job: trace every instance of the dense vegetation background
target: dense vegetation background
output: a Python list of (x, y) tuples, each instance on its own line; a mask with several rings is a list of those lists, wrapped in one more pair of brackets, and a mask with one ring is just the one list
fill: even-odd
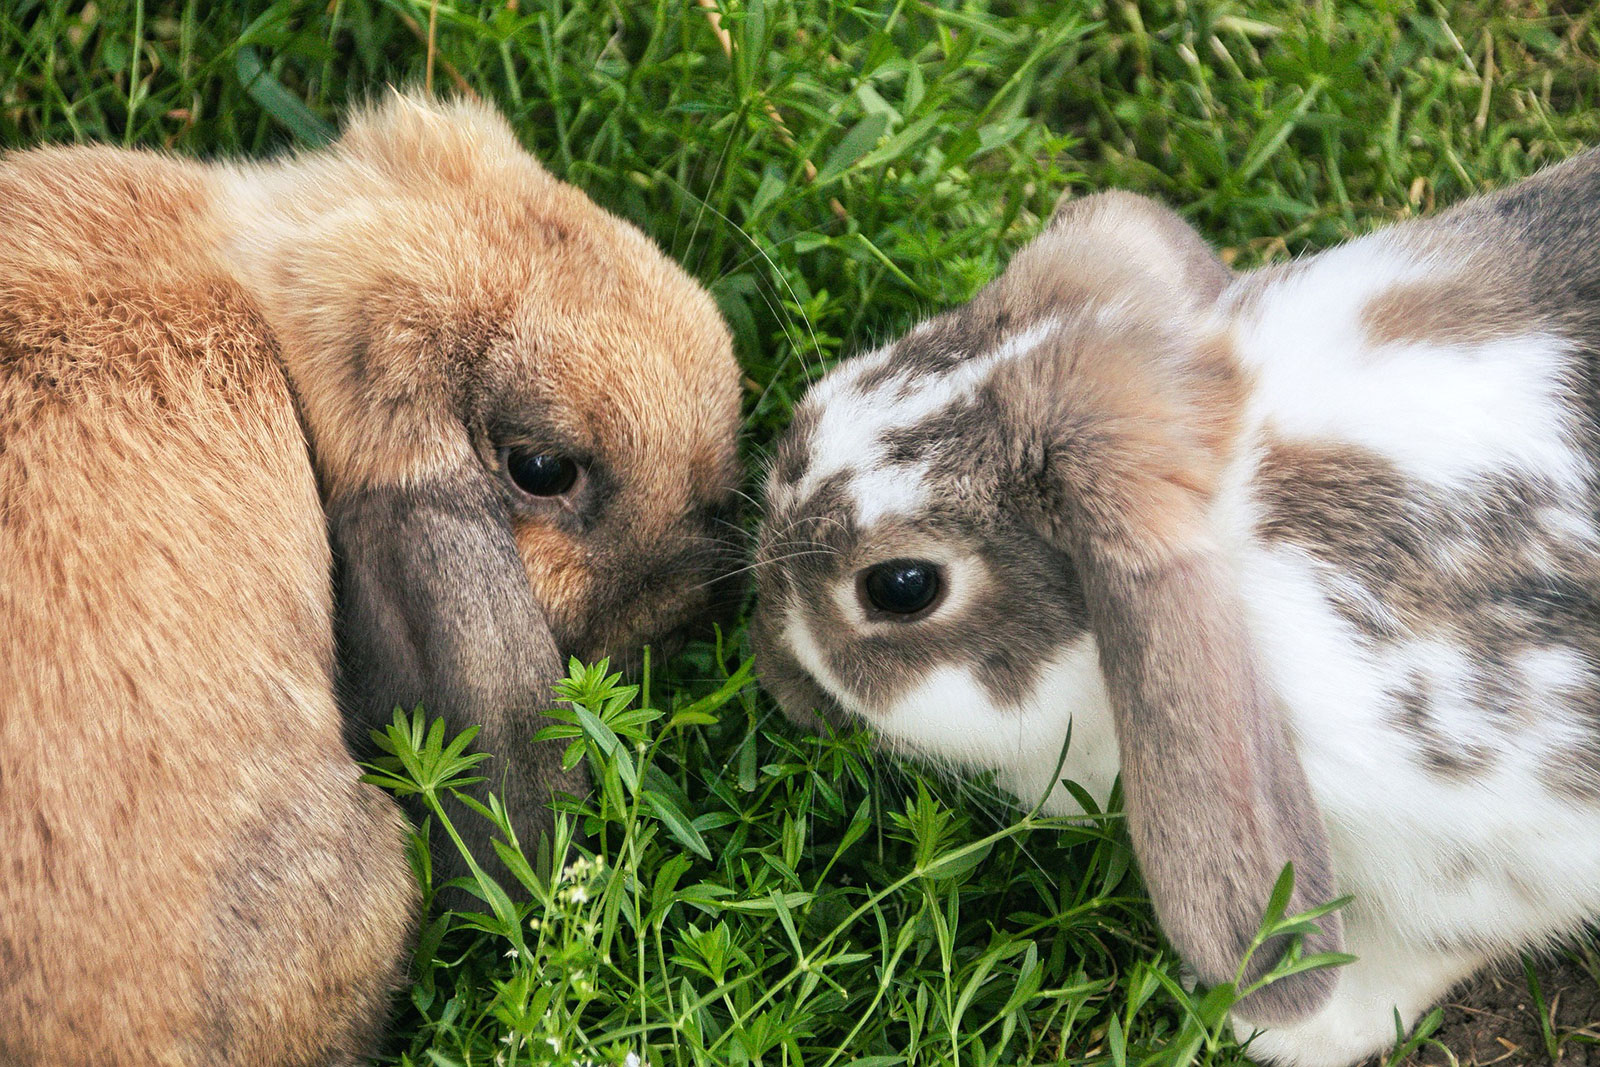
[[(1061, 193), (1117, 186), (1153, 193), (1182, 210), (1241, 267), (1273, 261), (1449, 202), (1600, 142), (1600, 28), (1588, 3), (1400, 3), (922, 0), (508, 0), (486, 4), (369, 0), (225, 4), (0, 0), (0, 146), (95, 140), (202, 155), (271, 153), (326, 140), (345, 104), (396, 82), (491, 98), (549, 167), (644, 228), (711, 288), (733, 329), (747, 376), (746, 450), (753, 471), (805, 385), (837, 359), (971, 295), (1039, 225)], [(527, 869), (475, 918), (438, 917), (426, 927), (386, 1061), (437, 1064), (613, 1062), (886, 1066), (897, 1063), (1239, 1063), (1243, 1056), (1219, 1024), (1224, 1000), (1191, 998), (1152, 927), (1115, 817), (1084, 827), (1022, 817), (983, 784), (930, 779), (871, 754), (863, 738), (804, 739), (783, 726), (741, 671), (742, 633), (657, 671), (641, 694), (579, 669), (565, 691), (566, 730), (599, 768), (597, 797), (571, 808), (602, 859), (526, 846)], [(409, 729), (395, 732), (397, 782), (438, 789), (451, 755)], [(1597, 1035), (1552, 1020), (1538, 988), (1526, 990), (1536, 1038), (1511, 1063), (1574, 1052)]]

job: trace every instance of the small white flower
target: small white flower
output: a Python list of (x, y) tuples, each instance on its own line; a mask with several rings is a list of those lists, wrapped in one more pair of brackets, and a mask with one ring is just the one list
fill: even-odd
[(573, 903), (581, 904), (586, 903), (589, 899), (587, 893), (586, 888), (580, 885), (574, 885), (571, 890), (571, 899)]
[(625, 1058), (623, 1067), (644, 1067), (643, 1061), (637, 1053), (630, 1051)]
[(551, 1036), (545, 1039), (554, 1052), (560, 1052), (560, 1041), (558, 1037)]
[(506, 950), (504, 954), (505, 957), (514, 960), (519, 959), (519, 952), (514, 946)]

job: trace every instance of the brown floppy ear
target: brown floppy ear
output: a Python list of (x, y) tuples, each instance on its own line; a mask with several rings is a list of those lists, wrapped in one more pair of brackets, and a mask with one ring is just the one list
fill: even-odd
[[(367, 746), (366, 732), (390, 722), (396, 706), (409, 711), (421, 703), (428, 717), (443, 716), (451, 735), (473, 725), (482, 726), (473, 747), (493, 755), (477, 769), (489, 779), (470, 791), (481, 801), (489, 790), (502, 797), (521, 843), (530, 850), (551, 824), (548, 805), (554, 793), (583, 791), (583, 771), (562, 772), (560, 744), (533, 742), (533, 735), (547, 723), (539, 713), (554, 703), (550, 687), (563, 671), (548, 623), (535, 598), (514, 541), (503, 499), (482, 473), (464, 470), (459, 476), (353, 490), (328, 502), (328, 521), (337, 567), (342, 702), (357, 749)], [(450, 815), (480, 864), (492, 873), (501, 869), (489, 840), (494, 830), (486, 819), (457, 807)], [(435, 829), (435, 884), (469, 873), (451, 842)]]
[[(1247, 629), (1243, 597), (1229, 559), (1212, 533), (1208, 513), (1226, 440), (1227, 367), (1196, 352), (1192, 360), (1164, 364), (1170, 375), (1128, 373), (1128, 356), (1112, 364), (1110, 351), (1080, 346), (1067, 380), (1056, 377), (1057, 421), (1047, 452), (1051, 534), (1077, 565), (1111, 703), (1121, 757), (1125, 801), (1133, 845), (1163, 928), (1184, 959), (1210, 984), (1232, 981), (1263, 918), (1273, 887), (1285, 864), (1293, 862), (1296, 881), (1289, 914), (1321, 905), (1336, 896), (1326, 831), (1276, 698)], [(1279, 980), (1241, 1003), (1238, 1013), (1253, 1022), (1280, 1023), (1309, 1014), (1329, 997), (1337, 974), (1318, 969)], [(1306, 952), (1339, 950), (1340, 920), (1334, 913), (1320, 920), (1322, 934), (1307, 939)], [(1254, 955), (1247, 980), (1276, 963), (1286, 945), (1269, 943)], [(1164, 339), (1153, 333), (1141, 339), (1159, 351)]]

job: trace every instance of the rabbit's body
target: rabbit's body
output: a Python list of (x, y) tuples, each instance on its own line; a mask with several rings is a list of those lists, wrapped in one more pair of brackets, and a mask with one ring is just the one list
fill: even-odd
[[(352, 1064), (375, 1036), (401, 963), (415, 890), (403, 856), (403, 825), (393, 801), (366, 785), (344, 750), (333, 688), (335, 664), (329, 551), (314, 475), (273, 339), (245, 294), (212, 258), (215, 199), (198, 166), (100, 149), (65, 149), (0, 162), (6, 240), (0, 243), (0, 643), (0, 839), (6, 842), (0, 893), (0, 1063), (21, 1064)], [(281, 505), (242, 510), (240, 498)]]
[[(1349, 892), (1342, 947), (1361, 957), (1330, 982), (1243, 1006), (1240, 1029), (1269, 1024), (1251, 1050), (1281, 1063), (1347, 1065), (1392, 1041), (1394, 1007), (1407, 1023), (1485, 961), (1550, 944), (1600, 915), (1600, 524), (1600, 156), (1589, 155), (1427, 222), (1399, 226), (1288, 266), (1230, 278), (1159, 209), (1115, 194), (1074, 207), (974, 303), (842, 368), (812, 391), (774, 468), (757, 634), (765, 678), (789, 708), (867, 722), (892, 745), (961, 767), (992, 770), (1026, 803), (1047, 794), (1070, 721), (1072, 742), (1062, 773), (1103, 799), (1121, 765), (1141, 859), (1168, 933), (1214, 982), (1232, 972), (1206, 903), (1216, 883), (1240, 930), (1260, 915), (1266, 874), (1295, 859), (1305, 903)], [(940, 599), (899, 621), (868, 603), (864, 578), (884, 559), (930, 560), (942, 576)], [(1187, 662), (1246, 677), (1215, 697)], [(1214, 800), (1255, 776), (1265, 801)], [(1135, 266), (1083, 273), (1120, 249)], [(1058, 785), (1047, 808), (1078, 810)], [(1257, 723), (1244, 685), (1265, 692)], [(1250, 834), (1277, 841), (1256, 861)], [(1169, 581), (1187, 595), (1153, 597)]]
[[(1222, 298), (1240, 360), (1254, 378), (1249, 414), (1257, 445), (1242, 454), (1218, 503), (1240, 541), (1240, 576), (1255, 637), (1293, 722), (1301, 761), (1325, 816), (1340, 890), (1356, 898), (1345, 914), (1347, 947), (1364, 959), (1348, 968), (1326, 1017), (1308, 1020), (1309, 1034), (1269, 1033), (1260, 1050), (1324, 1047), (1324, 1063), (1363, 1054), (1393, 1035), (1386, 997), (1396, 997), (1407, 1021), (1487, 960), (1550, 943), (1600, 916), (1600, 434), (1600, 379), (1600, 157), (1590, 155), (1440, 220), (1379, 233), (1284, 271), (1245, 279)], [(1380, 974), (1357, 1004), (1352, 987)]]
[[(561, 744), (534, 742), (565, 655), (626, 655), (704, 615), (729, 553), (718, 526), (734, 482), (739, 376), (711, 299), (639, 232), (544, 172), (488, 107), (395, 96), (357, 113), (335, 146), (268, 164), (204, 164), (105, 148), (44, 149), (0, 158), (0, 879), (0, 1063), (8, 1067), (324, 1067), (371, 1053), (403, 966), (417, 898), (399, 806), (361, 776), (345, 740), (420, 704), (495, 757), (482, 766), (523, 846), (536, 851), (553, 792), (581, 790), (583, 773), (560, 768)], [(459, 807), (457, 826), (482, 862), (493, 864), (488, 822)], [(434, 887), (464, 867), (435, 828)]]

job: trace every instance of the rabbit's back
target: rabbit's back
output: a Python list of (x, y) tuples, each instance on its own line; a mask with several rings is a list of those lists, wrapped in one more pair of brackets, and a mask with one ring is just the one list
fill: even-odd
[(1297, 729), (1301, 754), (1328, 821), (1343, 888), (1421, 939), (1465, 945), (1510, 946), (1583, 922), (1600, 904), (1600, 853), (1578, 844), (1600, 839), (1600, 495), (1597, 484), (1595, 356), (1600, 347), (1600, 157), (1590, 155), (1429, 221), (1393, 228), (1281, 269), (1245, 276), (1224, 298), (1239, 359), (1253, 379), (1246, 438), (1220, 511), (1240, 536), (1257, 637)]
[(376, 1025), (406, 931), (408, 890), (393, 803), (356, 781), (334, 704), (329, 550), (313, 472), (274, 342), (248, 299), (214, 261), (209, 174), (203, 166), (105, 149), (49, 149), (0, 161), (0, 576), (0, 837), (8, 842), (0, 902), (0, 1015), (21, 1022), (0, 1033), (0, 1062), (218, 1062), (319, 1062), (359, 1052), (370, 1033), (349, 1033), (352, 1015)]

